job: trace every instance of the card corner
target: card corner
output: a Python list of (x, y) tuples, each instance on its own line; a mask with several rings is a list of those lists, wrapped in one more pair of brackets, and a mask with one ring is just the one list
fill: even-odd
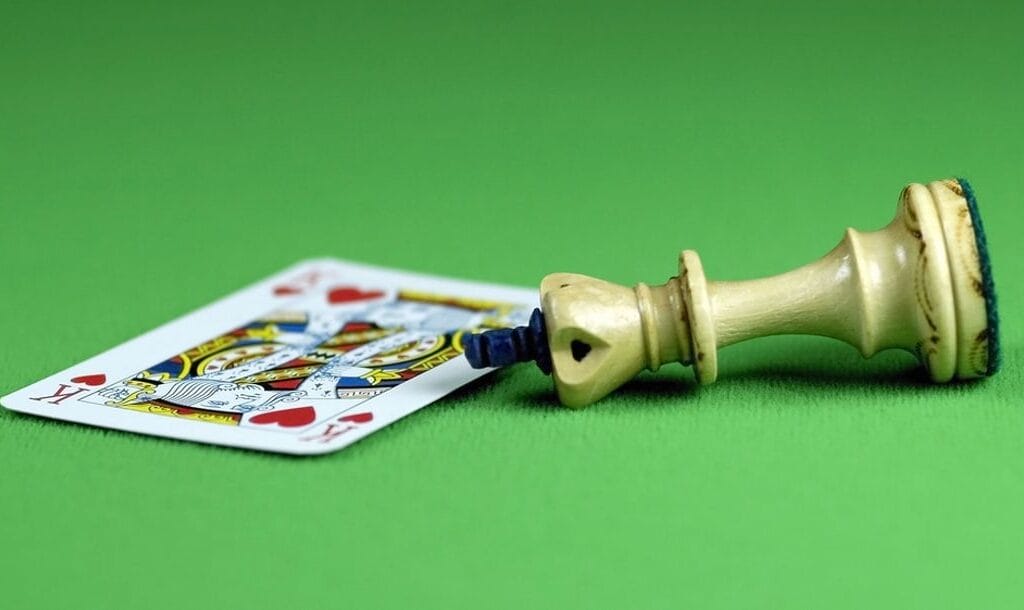
[(22, 410), (13, 405), (12, 399), (20, 392), (16, 391), (9, 394), (0, 397), (0, 407), (1, 407), (9, 411), (18, 412), (22, 412)]

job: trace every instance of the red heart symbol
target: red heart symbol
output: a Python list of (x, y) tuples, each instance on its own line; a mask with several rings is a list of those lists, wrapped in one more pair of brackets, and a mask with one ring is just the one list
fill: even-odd
[(91, 386), (98, 386), (104, 384), (107, 378), (105, 374), (97, 374), (83, 375), (72, 378), (70, 382), (83, 384)]
[(267, 412), (255, 416), (248, 420), (251, 423), (261, 425), (275, 424), (286, 428), (303, 426), (311, 423), (315, 421), (316, 415), (315, 409), (311, 406), (304, 406), (284, 410)]
[(278, 285), (273, 290), (273, 294), (276, 296), (284, 296), (298, 294), (302, 292), (301, 289), (293, 286), (283, 285)]
[(374, 417), (372, 412), (364, 412), (341, 417), (338, 421), (349, 422), (359, 424), (365, 423), (373, 420)]
[(376, 290), (364, 291), (358, 288), (352, 287), (337, 287), (332, 289), (328, 292), (327, 299), (328, 303), (333, 304), (343, 303), (378, 298), (384, 295), (384, 291)]

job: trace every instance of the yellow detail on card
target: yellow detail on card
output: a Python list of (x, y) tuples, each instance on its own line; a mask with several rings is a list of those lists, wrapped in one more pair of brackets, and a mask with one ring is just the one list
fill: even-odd
[(241, 419), (241, 414), (235, 413), (226, 413), (192, 409), (187, 407), (169, 406), (151, 402), (146, 403), (124, 404), (114, 405), (124, 409), (172, 417), (202, 421), (232, 426), (237, 426)]

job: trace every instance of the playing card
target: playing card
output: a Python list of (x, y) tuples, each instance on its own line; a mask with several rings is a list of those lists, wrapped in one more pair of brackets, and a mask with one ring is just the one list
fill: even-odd
[(472, 369), (462, 354), (460, 338), (464, 333), (524, 324), (536, 302), (536, 291), (403, 272), (330, 259), (306, 261), (101, 354), (0, 399), (7, 409), (98, 426), (201, 442), (297, 454), (315, 454), (336, 451), (438, 399), (488, 371)]

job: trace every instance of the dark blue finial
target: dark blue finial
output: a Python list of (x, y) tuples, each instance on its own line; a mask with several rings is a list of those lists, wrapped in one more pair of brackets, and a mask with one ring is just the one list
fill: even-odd
[(540, 309), (534, 309), (527, 326), (522, 326), (510, 329), (489, 330), (479, 334), (468, 334), (463, 336), (462, 343), (465, 355), (473, 368), (481, 368), (503, 366), (521, 362), (534, 361), (545, 374), (550, 374), (552, 369), (551, 359), (543, 315)]

